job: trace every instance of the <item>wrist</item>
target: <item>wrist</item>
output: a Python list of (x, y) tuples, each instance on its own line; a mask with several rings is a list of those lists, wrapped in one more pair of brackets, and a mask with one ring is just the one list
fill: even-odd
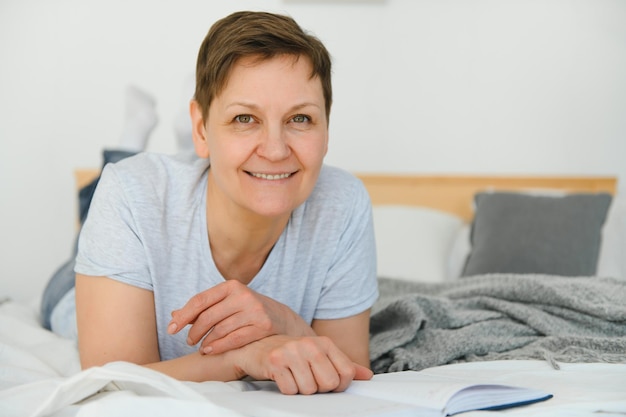
[(220, 354), (214, 355), (204, 355), (199, 352), (196, 352), (177, 358), (146, 365), (148, 367), (166, 374), (180, 380), (187, 381), (201, 382), (206, 381), (222, 381), (226, 382), (241, 379), (247, 375), (244, 371), (241, 360), (245, 359), (245, 355), (240, 355), (241, 359), (235, 354), (239, 349)]
[(245, 352), (247, 350), (245, 346), (244, 347), (229, 351), (222, 354), (227, 365), (233, 372), (233, 376), (232, 380), (240, 380), (249, 375), (245, 370), (245, 360), (247, 356)]
[(314, 336), (316, 335), (315, 331), (312, 328), (303, 318), (288, 307), (286, 307), (289, 314), (285, 315), (288, 319), (285, 335), (297, 337)]

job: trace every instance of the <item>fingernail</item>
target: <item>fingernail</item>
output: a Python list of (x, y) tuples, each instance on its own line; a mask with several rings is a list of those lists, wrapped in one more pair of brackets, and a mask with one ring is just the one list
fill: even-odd
[(172, 322), (173, 323), (170, 323), (167, 329), (167, 332), (170, 334), (176, 333), (177, 327), (176, 323)]
[(213, 350), (213, 348), (209, 346), (207, 347), (206, 347), (202, 349), (202, 353), (206, 355), (206, 354), (210, 354)]

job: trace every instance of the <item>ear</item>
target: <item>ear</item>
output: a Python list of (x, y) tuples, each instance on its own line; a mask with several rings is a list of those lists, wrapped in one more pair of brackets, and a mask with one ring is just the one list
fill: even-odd
[(190, 101), (190, 115), (192, 126), (192, 136), (196, 153), (201, 158), (208, 158), (210, 154), (207, 140), (206, 129), (201, 107), (197, 101), (194, 99)]

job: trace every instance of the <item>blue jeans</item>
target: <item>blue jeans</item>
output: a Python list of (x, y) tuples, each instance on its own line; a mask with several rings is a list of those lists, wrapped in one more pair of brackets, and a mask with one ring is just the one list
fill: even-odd
[[(50, 279), (44, 291), (40, 308), (40, 317), (43, 327), (50, 330), (51, 328), (50, 318), (54, 309), (58, 303), (68, 292), (74, 288), (75, 282), (75, 275), (74, 270), (78, 239), (76, 238), (70, 258), (57, 269)], [(92, 198), (99, 180), (99, 176), (96, 179), (86, 186), (79, 190), (78, 200), (79, 204), (79, 216), (80, 224), (82, 225), (87, 215)], [(103, 168), (106, 164), (117, 162), (136, 153), (122, 150), (103, 150)]]

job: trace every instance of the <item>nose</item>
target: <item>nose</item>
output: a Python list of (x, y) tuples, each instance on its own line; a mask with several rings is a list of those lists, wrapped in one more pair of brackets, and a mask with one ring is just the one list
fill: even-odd
[(257, 148), (257, 154), (262, 157), (270, 161), (279, 161), (288, 157), (291, 153), (291, 149), (288, 143), (287, 134), (282, 126), (271, 126), (266, 128)]

